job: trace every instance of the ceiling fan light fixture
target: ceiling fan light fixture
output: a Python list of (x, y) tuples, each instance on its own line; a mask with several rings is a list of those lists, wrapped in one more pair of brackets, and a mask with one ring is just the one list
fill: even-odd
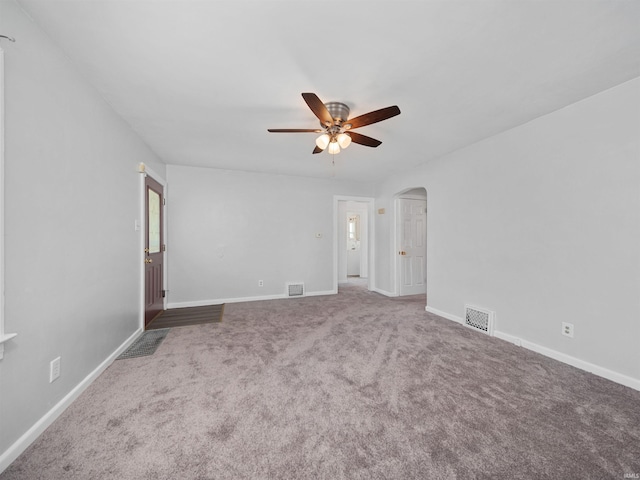
[(337, 141), (334, 140), (336, 139), (332, 139), (332, 140), (329, 144), (328, 150), (329, 154), (336, 154), (340, 152), (340, 147)]
[(348, 147), (352, 141), (351, 136), (345, 133), (340, 133), (337, 137), (337, 141), (340, 147), (344, 149)]
[(323, 103), (316, 94), (308, 92), (301, 95), (312, 112), (320, 122), (320, 128), (274, 129), (267, 129), (270, 133), (311, 133), (320, 134), (315, 141), (316, 145), (311, 154), (317, 154), (328, 149), (331, 155), (339, 153), (341, 149), (347, 148), (352, 142), (361, 145), (374, 148), (379, 146), (382, 142), (373, 138), (355, 132), (354, 129), (380, 122), (402, 113), (397, 105), (391, 106), (373, 111), (351, 118), (349, 106), (340, 102), (331, 102)]
[(325, 133), (316, 138), (316, 143), (317, 147), (323, 150), (326, 149), (330, 142), (330, 136)]

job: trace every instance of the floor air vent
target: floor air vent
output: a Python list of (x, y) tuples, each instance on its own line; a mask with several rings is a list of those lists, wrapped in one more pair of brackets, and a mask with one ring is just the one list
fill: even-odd
[(476, 307), (465, 305), (465, 325), (491, 336), (493, 335), (493, 330), (494, 312)]
[(304, 284), (302, 283), (291, 283), (287, 284), (287, 296), (290, 297), (303, 296), (304, 294)]

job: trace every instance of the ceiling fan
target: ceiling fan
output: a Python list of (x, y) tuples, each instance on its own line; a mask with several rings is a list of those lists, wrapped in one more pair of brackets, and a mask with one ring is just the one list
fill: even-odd
[(312, 153), (317, 154), (328, 148), (330, 154), (339, 153), (341, 148), (347, 148), (351, 142), (370, 147), (377, 147), (383, 142), (356, 132), (352, 130), (358, 128), (385, 120), (400, 114), (399, 106), (392, 106), (377, 110), (349, 119), (350, 108), (345, 104), (338, 102), (323, 103), (315, 93), (302, 93), (303, 98), (309, 107), (320, 121), (321, 128), (311, 129), (268, 129), (268, 132), (277, 133), (320, 133), (316, 140), (316, 146)]

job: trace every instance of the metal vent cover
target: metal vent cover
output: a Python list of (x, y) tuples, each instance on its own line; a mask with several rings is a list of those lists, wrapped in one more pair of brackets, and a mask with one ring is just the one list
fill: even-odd
[(495, 312), (477, 307), (468, 305), (465, 305), (465, 325), (479, 331), (491, 336), (493, 335), (493, 327)]
[(300, 296), (304, 296), (304, 283), (288, 283), (287, 286), (287, 296), (291, 297)]

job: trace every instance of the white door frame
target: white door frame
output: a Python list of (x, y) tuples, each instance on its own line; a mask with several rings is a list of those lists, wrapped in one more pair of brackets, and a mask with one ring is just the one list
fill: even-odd
[[(4, 210), (5, 206), (4, 199), (4, 193), (0, 197), (0, 359), (2, 359), (4, 354), (4, 343), (17, 335), (14, 333), (5, 333), (4, 326), (4, 304), (4, 294), (5, 290), (4, 283), (5, 274), (4, 223)], [(1, 192), (5, 192), (4, 159), (4, 151), (5, 147), (4, 138), (4, 50), (0, 48), (0, 182)]]
[[(163, 213), (163, 234), (164, 244), (167, 245), (167, 227), (166, 202), (168, 184), (164, 178), (141, 162), (139, 166), (140, 180), (140, 220), (136, 222), (136, 230), (140, 230), (139, 243), (139, 263), (140, 267), (139, 274), (139, 325), (143, 331), (145, 327), (145, 265), (144, 261), (146, 256), (144, 251), (145, 247), (146, 224), (146, 193), (145, 178), (148, 176), (163, 186), (163, 197), (165, 200), (165, 204), (161, 206)], [(163, 299), (163, 309), (167, 309), (168, 298), (168, 280), (167, 251), (163, 251), (163, 288), (167, 293)]]
[(339, 239), (340, 223), (342, 220), (339, 215), (339, 203), (351, 201), (363, 203), (367, 204), (368, 228), (367, 227), (368, 250), (367, 260), (368, 266), (368, 289), (371, 290), (375, 277), (375, 242), (374, 207), (375, 198), (371, 197), (348, 196), (334, 195), (333, 218), (334, 231), (333, 240), (333, 284), (332, 293), (338, 293), (338, 279), (339, 275), (338, 266)]

